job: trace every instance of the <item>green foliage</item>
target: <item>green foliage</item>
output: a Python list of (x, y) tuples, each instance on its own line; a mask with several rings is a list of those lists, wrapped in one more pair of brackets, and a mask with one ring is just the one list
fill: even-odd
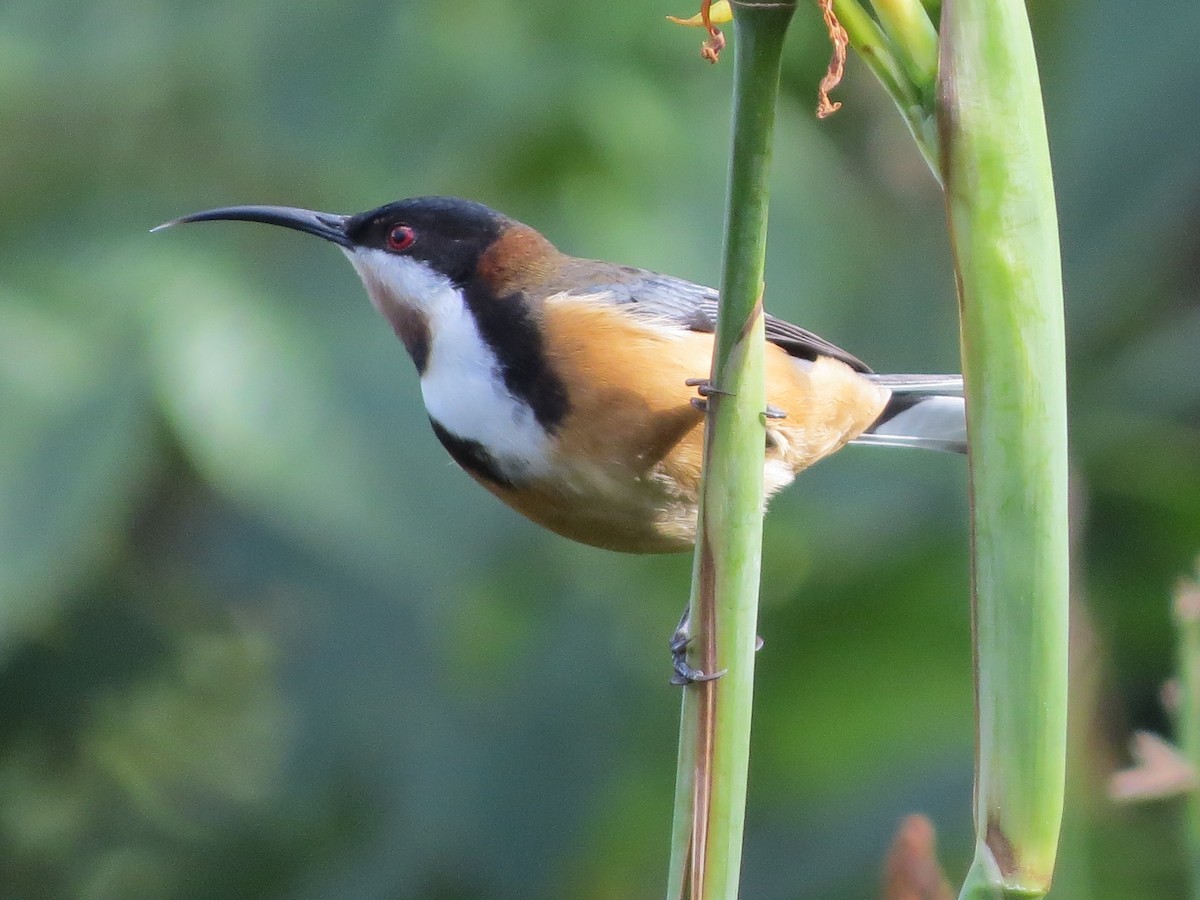
[[(426, 426), (410, 364), (333, 249), (250, 225), (148, 236), (147, 228), (180, 213), (224, 202), (286, 202), (347, 212), (418, 192), (472, 195), (536, 225), (569, 250), (717, 281), (731, 66), (701, 66), (694, 34), (660, 24), (689, 8), (504, 2), (423, 4), (61, 3), (14, 0), (0, 12), (0, 373), (0, 879), (18, 897), (656, 897), (665, 877), (678, 697), (667, 685), (665, 640), (684, 597), (688, 560), (621, 557), (570, 545), (519, 520), (450, 467)], [(1171, 627), (1161, 598), (1200, 548), (1200, 409), (1194, 359), (1200, 340), (1194, 189), (1199, 178), (1195, 4), (1087, 4), (1033, 4), (1060, 202), (1067, 291), (1073, 458), (1084, 516), (1078, 588), (1098, 634), (1105, 697), (1080, 778), (1121, 752), (1127, 725), (1166, 731), (1156, 692), (1171, 668)], [(972, 738), (963, 465), (953, 458), (852, 448), (818, 467), (774, 503), (767, 523), (744, 892), (757, 898), (870, 896), (892, 825), (914, 807), (935, 817), (948, 870), (960, 878), (968, 860)], [(792, 26), (776, 146), (767, 306), (892, 371), (957, 367), (953, 290), (939, 194), (889, 101), (853, 58), (839, 115), (821, 124), (810, 115), (828, 49), (816, 15)], [(1187, 875), (1170, 807), (1114, 811), (1080, 784), (1055, 886), (1061, 897), (1179, 896)]]

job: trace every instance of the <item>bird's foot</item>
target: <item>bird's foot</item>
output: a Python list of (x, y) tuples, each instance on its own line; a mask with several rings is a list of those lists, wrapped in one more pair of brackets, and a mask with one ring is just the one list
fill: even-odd
[[(690, 378), (685, 381), (685, 385), (696, 388), (700, 397), (692, 398), (690, 402), (697, 410), (707, 413), (709, 409), (708, 397), (713, 396), (732, 396), (733, 392), (714, 387), (709, 378)], [(780, 420), (787, 417), (787, 412), (769, 403), (763, 413), (764, 418), (770, 420)]]
[(712, 384), (710, 378), (690, 378), (684, 381), (686, 386), (695, 387), (700, 397), (691, 399), (691, 405), (700, 411), (707, 413), (709, 409), (708, 398), (712, 396), (732, 396), (732, 392), (717, 388)]
[[(669, 646), (672, 658), (672, 667), (673, 673), (669, 683), (679, 686), (716, 680), (725, 675), (726, 669), (711, 673), (707, 673), (690, 665), (687, 661), (686, 654), (692, 637), (690, 627), (690, 605), (685, 610), (675, 631), (670, 639)], [(764, 642), (760, 635), (755, 638), (755, 652), (761, 650)]]
[(690, 603), (685, 609), (669, 642), (669, 647), (672, 658), (672, 667), (673, 673), (669, 683), (679, 686), (716, 680), (725, 674), (725, 670), (709, 673), (690, 665), (687, 660), (687, 649), (692, 639), (690, 623)]
[(690, 634), (682, 629), (675, 632), (669, 644), (672, 658), (672, 669), (673, 673), (669, 683), (673, 685), (680, 686), (711, 681), (718, 679), (724, 675), (726, 670), (709, 673), (690, 665), (687, 661), (687, 648), (691, 640)]
[(698, 393), (703, 397), (707, 397), (713, 395), (720, 395), (731, 396), (732, 392), (715, 387), (709, 378), (690, 378), (685, 380), (685, 385), (691, 387), (695, 387)]

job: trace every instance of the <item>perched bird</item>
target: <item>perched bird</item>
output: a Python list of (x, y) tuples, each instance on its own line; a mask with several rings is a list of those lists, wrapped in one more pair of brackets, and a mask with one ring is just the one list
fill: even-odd
[[(316, 235), (339, 246), (357, 270), (373, 302), (403, 342), (418, 370), (424, 402), (435, 434), (456, 462), (484, 487), (531, 520), (575, 541), (620, 551), (650, 553), (686, 550), (694, 543), (705, 415), (694, 388), (710, 371), (718, 296), (715, 290), (651, 271), (565, 255), (535, 230), (480, 204), (455, 198), (420, 196), (349, 216), (272, 206), (235, 206), (204, 211), (158, 226), (210, 220), (241, 220), (277, 225)], [(965, 451), (965, 422), (960, 376), (878, 376), (856, 357), (801, 327), (766, 315), (765, 493), (768, 498), (810, 465), (851, 442)]]

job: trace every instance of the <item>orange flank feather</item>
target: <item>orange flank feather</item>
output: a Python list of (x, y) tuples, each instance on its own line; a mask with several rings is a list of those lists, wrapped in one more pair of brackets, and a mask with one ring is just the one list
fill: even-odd
[[(545, 305), (543, 326), (549, 362), (566, 387), (571, 410), (555, 434), (554, 476), (522, 482), (518, 490), (480, 480), (482, 484), (515, 509), (548, 529), (578, 541), (624, 552), (667, 552), (688, 549), (694, 542), (697, 498), (701, 468), (704, 415), (690, 403), (698, 394), (684, 381), (709, 374), (714, 336), (628, 316), (620, 308), (586, 296), (550, 297)], [(822, 357), (814, 363), (793, 358), (772, 343), (766, 346), (767, 402), (786, 413), (786, 418), (767, 420), (765, 439), (765, 497), (791, 482), (795, 474), (858, 436), (879, 416), (890, 393), (868, 381), (840, 361)]]

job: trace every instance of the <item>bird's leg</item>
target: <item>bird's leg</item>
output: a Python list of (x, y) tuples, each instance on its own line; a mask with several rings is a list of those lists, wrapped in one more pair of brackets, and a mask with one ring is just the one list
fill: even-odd
[(687, 648), (691, 641), (691, 610), (689, 604), (684, 610), (678, 625), (669, 642), (672, 659), (673, 674), (669, 682), (674, 685), (682, 686), (694, 683), (716, 680), (725, 674), (725, 670), (709, 674), (691, 666), (686, 659)]
[[(709, 674), (693, 667), (687, 662), (686, 653), (692, 637), (690, 624), (691, 612), (690, 603), (685, 609), (669, 643), (673, 664), (672, 684), (679, 685), (715, 680), (725, 674), (725, 670)], [(714, 387), (709, 378), (689, 378), (684, 382), (687, 386), (696, 388), (701, 397), (691, 398), (691, 403), (696, 409), (708, 413), (708, 397), (715, 395), (732, 396), (732, 392)], [(786, 412), (772, 405), (768, 404), (763, 414), (766, 419), (786, 419)], [(755, 651), (761, 649), (763, 642), (761, 637), (756, 637)]]
[[(690, 613), (690, 603), (684, 610), (678, 625), (669, 642), (672, 659), (673, 674), (670, 680), (671, 684), (681, 686), (693, 683), (715, 680), (724, 675), (725, 669), (709, 675), (691, 666), (686, 659), (686, 652), (691, 640)], [(755, 647), (756, 652), (762, 649), (764, 641), (760, 636), (756, 636)]]

